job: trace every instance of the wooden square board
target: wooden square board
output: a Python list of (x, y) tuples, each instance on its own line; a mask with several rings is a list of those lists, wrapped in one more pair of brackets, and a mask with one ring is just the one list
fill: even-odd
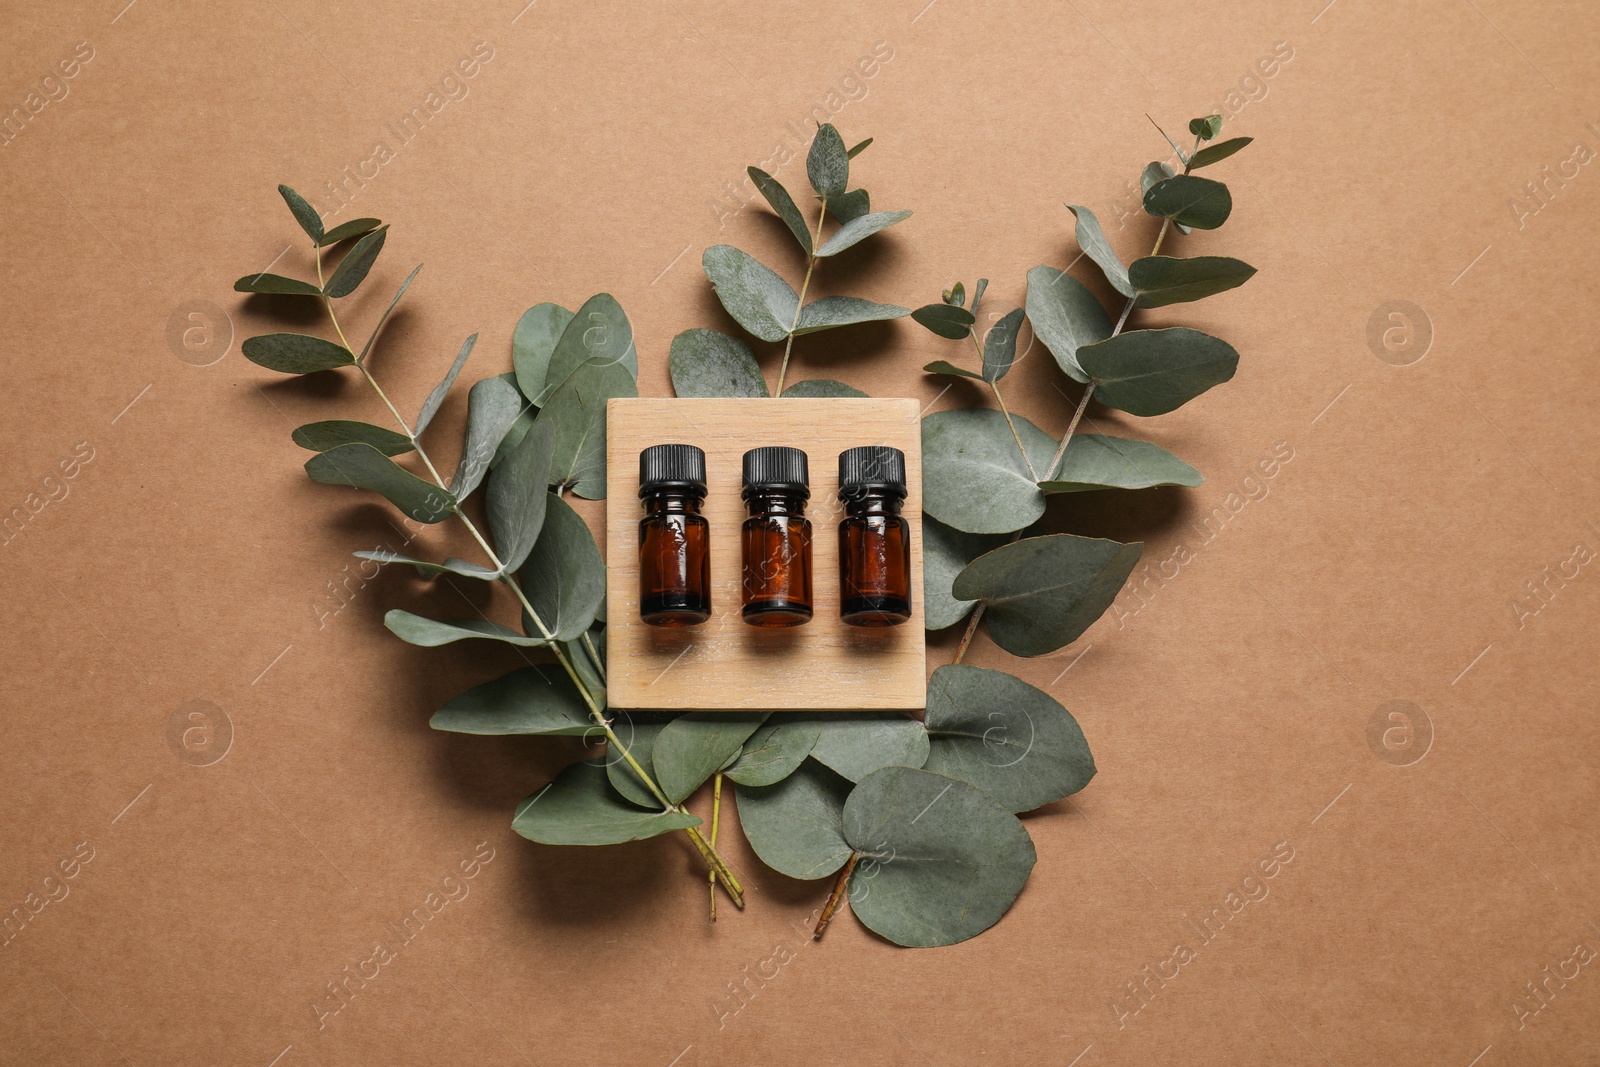
[[(622, 709), (921, 709), (925, 704), (925, 637), (923, 614), (919, 403), (915, 400), (866, 398), (764, 399), (615, 398), (608, 402), (606, 554), (609, 572), (607, 608), (607, 686), (610, 705)], [(638, 499), (639, 452), (661, 442), (694, 444), (706, 452), (708, 488), (704, 509), (710, 527), (713, 618), (697, 627), (663, 628), (646, 625), (639, 619), (638, 522), (644, 513)], [(838, 455), (847, 448), (868, 444), (889, 444), (905, 452), (909, 493), (902, 510), (911, 530), (912, 618), (900, 626), (874, 629), (848, 626), (839, 619), (838, 522), (845, 516), (837, 496)], [(750, 626), (741, 619), (741, 525), (748, 514), (741, 496), (743, 454), (751, 448), (785, 444), (807, 451), (812, 495), (806, 511), (813, 524), (814, 618), (804, 626), (768, 629)]]

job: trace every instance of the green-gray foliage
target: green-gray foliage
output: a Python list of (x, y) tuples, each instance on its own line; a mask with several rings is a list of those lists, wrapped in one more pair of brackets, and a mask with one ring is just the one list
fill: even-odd
[(468, 690), (446, 702), (429, 720), (435, 730), (484, 735), (527, 734), (570, 736), (590, 736), (596, 731), (577, 688), (567, 676), (551, 665), (522, 668)]
[(727, 777), (740, 785), (751, 786), (773, 785), (792, 774), (810, 754), (822, 729), (822, 723), (814, 719), (800, 719), (782, 715), (771, 718), (754, 733), (744, 745), (738, 758), (725, 772)]
[(1204, 481), (1198, 470), (1159, 446), (1146, 442), (1097, 434), (1076, 434), (1070, 441), (1059, 468), (1052, 479), (1041, 481), (1038, 487), (1046, 494), (1069, 493), (1109, 488), (1138, 489), (1167, 485), (1198, 486)]
[(755, 358), (744, 342), (715, 330), (698, 328), (682, 332), (673, 339), (669, 355), (669, 370), (675, 394), (680, 397), (766, 397), (770, 395)]
[(739, 822), (752, 848), (766, 865), (789, 877), (808, 880), (826, 877), (842, 868), (852, 852), (844, 837), (842, 823), (844, 808), (852, 783), (814, 760), (806, 760), (799, 768), (775, 784), (764, 786), (737, 785)]
[(1185, 326), (1162, 329), (1128, 331), (1079, 351), (1079, 362), (1096, 387), (1096, 396), (1107, 405), (1140, 417), (1169, 413), (1214, 386), (1232, 379), (1239, 358), (1235, 349), (1222, 340)]
[(366, 443), (389, 457), (411, 451), (414, 447), (409, 437), (388, 429), (357, 421), (347, 420), (327, 420), (299, 426), (291, 435), (292, 441), (303, 448), (320, 452), (348, 443)]
[(976, 601), (955, 599), (951, 588), (955, 578), (972, 560), (1005, 542), (1002, 536), (964, 533), (940, 522), (928, 515), (923, 522), (924, 624), (927, 630), (938, 630), (954, 625), (969, 614)]
[[(576, 641), (591, 628), (604, 600), (606, 588), (606, 569), (589, 525), (561, 497), (548, 493), (543, 520), (533, 550), (518, 571), (518, 584), (550, 632), (560, 641)], [(525, 624), (532, 633), (532, 624)]]
[(1184, 259), (1164, 256), (1152, 256), (1137, 260), (1128, 268), (1131, 284), (1137, 295), (1136, 307), (1151, 308), (1196, 300), (1240, 286), (1256, 273), (1255, 268), (1235, 258), (1203, 256)]
[(448, 491), (423, 480), (397, 464), (382, 452), (365, 442), (354, 442), (340, 445), (315, 455), (304, 464), (311, 479), (324, 484), (355, 487), (379, 493), (412, 519), (429, 524), (441, 521), (453, 512), (456, 502)]
[(899, 714), (839, 712), (829, 714), (826, 726), (811, 749), (811, 757), (852, 781), (857, 781), (873, 771), (888, 765), (922, 766), (928, 752), (927, 734), (916, 721)]
[(956, 598), (983, 602), (988, 633), (999, 646), (1014, 655), (1028, 657), (1051, 653), (1076, 639), (1107, 610), (1140, 557), (1143, 543), (1122, 544), (1111, 540), (1056, 534), (1024, 538), (979, 556), (958, 575), (951, 590)]
[(701, 820), (691, 814), (641, 808), (625, 800), (610, 785), (604, 770), (589, 763), (577, 763), (562, 771), (552, 782), (520, 803), (511, 825), (519, 835), (546, 845), (607, 845), (652, 837), (666, 832), (700, 825)]
[(1107, 339), (1113, 331), (1111, 320), (1094, 296), (1074, 277), (1049, 266), (1037, 266), (1028, 272), (1026, 315), (1037, 337), (1052, 354), (1062, 370), (1075, 381), (1086, 382), (1089, 376), (1079, 367), (1077, 355), (1080, 348)]
[[(1025, 528), (1043, 515), (1046, 505), (1032, 472), (1020, 453), (1005, 416), (991, 409), (954, 409), (925, 416), (922, 425), (924, 511), (940, 521), (968, 533), (1008, 533)], [(1057, 447), (1057, 442), (1023, 417), (1016, 416), (1012, 419), (1035, 470), (1043, 471)]]

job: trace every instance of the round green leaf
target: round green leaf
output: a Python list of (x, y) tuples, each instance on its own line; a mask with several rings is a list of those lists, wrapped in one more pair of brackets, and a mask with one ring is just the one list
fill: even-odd
[(707, 248), (702, 257), (703, 268), (728, 314), (750, 333), (763, 340), (773, 342), (785, 340), (795, 319), (799, 299), (793, 289), (778, 275), (746, 253), (729, 245), (719, 245)]
[(517, 669), (502, 677), (475, 687), (449, 700), (430, 718), (430, 726), (436, 730), (481, 735), (534, 734), (539, 735), (588, 736), (600, 729), (591, 720), (580, 694), (567, 675), (554, 665)]
[(931, 631), (952, 626), (967, 616), (976, 601), (956, 599), (951, 591), (954, 579), (973, 559), (1005, 542), (1002, 536), (968, 534), (945, 525), (930, 517), (925, 517), (923, 524), (924, 614), (925, 628)]
[(679, 334), (672, 341), (669, 354), (669, 370), (675, 394), (679, 397), (749, 397), (764, 398), (770, 395), (759, 366), (749, 347), (740, 340), (712, 329), (690, 329)]
[(304, 425), (294, 430), (290, 438), (300, 447), (319, 452), (325, 451), (343, 444), (360, 442), (368, 444), (389, 457), (411, 451), (414, 447), (409, 438), (392, 430), (358, 421), (346, 420), (328, 420)]
[(244, 341), (241, 350), (247, 358), (261, 366), (284, 373), (300, 375), (352, 365), (355, 361), (353, 354), (343, 346), (315, 336), (291, 333), (275, 333), (250, 338)]
[(749, 786), (769, 786), (786, 778), (802, 764), (813, 748), (823, 725), (816, 720), (782, 717), (768, 720), (745, 744), (738, 758), (724, 773), (738, 784)]
[(1147, 213), (1199, 229), (1214, 229), (1220, 227), (1231, 213), (1232, 201), (1228, 188), (1219, 182), (1190, 175), (1176, 175), (1156, 183), (1144, 194), (1143, 201)]
[(574, 317), (571, 311), (555, 303), (545, 302), (529, 308), (520, 318), (513, 333), (512, 350), (517, 386), (526, 398), (534, 401), (545, 394), (550, 361), (555, 348), (566, 328)]
[(1088, 376), (1079, 366), (1077, 354), (1081, 347), (1105, 340), (1112, 333), (1112, 323), (1095, 297), (1076, 279), (1062, 271), (1041, 264), (1029, 271), (1025, 313), (1037, 337), (1048, 348), (1063, 371), (1076, 382), (1088, 382)]
[(951, 590), (956, 598), (986, 601), (984, 621), (993, 640), (1012, 655), (1030, 657), (1055, 651), (1079, 637), (1111, 604), (1142, 553), (1142, 543), (1123, 544), (1109, 540), (1057, 534), (1022, 539), (979, 556), (958, 575)]
[(1112, 338), (1079, 350), (1079, 363), (1095, 384), (1097, 399), (1106, 405), (1139, 416), (1153, 416), (1171, 412), (1216, 385), (1232, 379), (1238, 363), (1238, 353), (1231, 345), (1213, 336), (1185, 327), (1126, 331)]
[(813, 398), (868, 397), (867, 393), (837, 381), (828, 379), (817, 379), (798, 382), (785, 389), (781, 395), (786, 398)]
[(1206, 141), (1213, 139), (1221, 130), (1223, 122), (1223, 117), (1220, 113), (1193, 119), (1189, 123), (1189, 129), (1190, 133)]
[(870, 213), (870, 197), (865, 189), (855, 189), (841, 196), (829, 198), (827, 205), (828, 212), (842, 225)]
[(824, 123), (819, 128), (808, 153), (807, 164), (808, 177), (814, 189), (819, 195), (830, 198), (844, 195), (847, 189), (849, 174), (849, 155), (837, 130), (832, 124)]
[(1235, 258), (1210, 256), (1186, 258), (1152, 256), (1137, 260), (1129, 268), (1130, 278), (1137, 293), (1136, 306), (1150, 308), (1196, 300), (1241, 286), (1257, 272), (1255, 268)]
[[(1002, 413), (991, 409), (956, 409), (932, 414), (922, 420), (924, 511), (940, 521), (968, 533), (1009, 533), (1026, 527), (1043, 515), (1046, 503)], [(1022, 416), (1011, 417), (1035, 469), (1042, 472), (1053, 457), (1057, 442)]]
[(550, 494), (547, 500), (543, 522), (531, 554), (518, 571), (519, 584), (543, 623), (559, 641), (575, 641), (589, 630), (604, 599), (606, 590), (606, 569), (591, 531), (584, 519), (556, 494)]
[(1200, 472), (1169, 452), (1151, 443), (1096, 434), (1076, 434), (1069, 443), (1060, 467), (1053, 479), (1040, 482), (1038, 487), (1047, 495), (1095, 490), (1107, 488), (1138, 489), (1164, 485), (1198, 486), (1204, 481)]
[(975, 936), (995, 924), (1010, 907), (1030, 875), (1037, 854), (1023, 824), (998, 801), (969, 784), (931, 772), (891, 766), (863, 779), (846, 801), (842, 821), (845, 840), (863, 857), (850, 877), (850, 907), (866, 926), (896, 944), (913, 947), (948, 946)]
[(681, 802), (740, 752), (744, 744), (766, 719), (767, 712), (692, 712), (678, 717), (668, 724), (657, 740), (651, 757), (657, 782), (670, 800), (675, 803)]
[(937, 668), (929, 682), (925, 726), (930, 736), (930, 754), (924, 769), (966, 782), (991, 795), (1013, 812), (1026, 812), (1080, 791), (1096, 773), (1093, 759), (1079, 724), (1061, 704), (1045, 692), (1009, 674), (973, 666), (949, 665)]
[(736, 786), (739, 824), (752, 848), (766, 865), (789, 877), (807, 880), (823, 878), (841, 869), (852, 851), (843, 836), (842, 815), (851, 784), (814, 760), (807, 760), (794, 772), (772, 786)]
[(854, 782), (882, 767), (891, 765), (922, 766), (928, 751), (927, 735), (920, 723), (903, 715), (892, 713), (830, 713), (810, 753), (813, 758)]
[(553, 845), (607, 845), (648, 838), (667, 832), (701, 825), (701, 819), (683, 812), (647, 811), (627, 802), (609, 785), (604, 770), (589, 763), (579, 763), (566, 768), (549, 784), (523, 801), (518, 807), (512, 825), (517, 834), (536, 842)]
[(910, 314), (910, 309), (895, 305), (880, 304), (855, 297), (832, 296), (822, 298), (805, 306), (801, 313), (795, 333), (801, 335), (847, 325), (896, 319)]
[(632, 379), (637, 379), (638, 359), (630, 320), (616, 299), (610, 293), (601, 293), (592, 297), (579, 308), (559, 338), (549, 360), (544, 391), (535, 400), (542, 407), (554, 392), (570, 381), (580, 369), (590, 370), (615, 366)]
[(973, 313), (958, 305), (946, 303), (926, 305), (912, 311), (911, 316), (914, 320), (936, 335), (949, 339), (958, 340), (965, 339), (975, 322)]

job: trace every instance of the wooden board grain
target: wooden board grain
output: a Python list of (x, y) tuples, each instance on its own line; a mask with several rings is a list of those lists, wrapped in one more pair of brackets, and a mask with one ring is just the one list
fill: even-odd
[[(610, 705), (626, 709), (921, 709), (925, 702), (919, 407), (917, 400), (865, 398), (791, 399), (699, 399), (619, 398), (609, 400), (607, 420), (607, 680)], [(712, 618), (698, 627), (666, 629), (645, 625), (639, 618), (638, 541), (638, 455), (646, 446), (662, 443), (692, 443), (707, 452), (708, 495), (703, 509), (711, 528)], [(866, 444), (890, 444), (906, 453), (908, 496), (903, 510), (911, 529), (913, 619), (898, 627), (869, 629), (844, 625), (839, 618), (838, 524), (844, 513), (837, 497), (838, 453)], [(743, 452), (766, 445), (790, 445), (808, 452), (812, 497), (806, 513), (814, 525), (814, 619), (802, 626), (783, 629), (754, 628), (742, 621), (740, 527), (748, 513), (740, 496)]]

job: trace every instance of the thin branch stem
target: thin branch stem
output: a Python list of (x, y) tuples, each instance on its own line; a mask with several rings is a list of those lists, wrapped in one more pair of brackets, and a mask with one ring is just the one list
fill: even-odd
[[(681, 807), (671, 802), (655, 781), (620, 740), (565, 650), (556, 642), (554, 636), (483, 534), (456, 501), (451, 510), (477, 542), (495, 569), (499, 581), (511, 590), (584, 700), (592, 720), (605, 734), (607, 741), (637, 775), (666, 811), (681, 812)], [(720, 877), (736, 907), (743, 908), (742, 886), (726, 862), (696, 827), (687, 827), (686, 832), (713, 874)], [(360, 368), (364, 377), (383, 402), (412, 444), (438, 487), (448, 492), (447, 486), (419, 439), (364, 364)], [(342, 341), (349, 347), (332, 305), (325, 297), (329, 318)], [(321, 254), (319, 248), (316, 257), (319, 283), (322, 279)]]
[(808, 253), (808, 264), (798, 296), (796, 311), (787, 336), (776, 387), (773, 397), (781, 396), (788, 366), (794, 337), (804, 305), (804, 301), (812, 274), (818, 258), (815, 250), (819, 246), (826, 215), (827, 197), (823, 196), (821, 200), (815, 235), (812, 242), (812, 251)]
[[(723, 773), (719, 771), (714, 775), (712, 807), (709, 838), (709, 844), (714, 848), (717, 842), (720, 818), (720, 810), (723, 782)], [(708, 872), (710, 904), (710, 920), (716, 922), (717, 887), (718, 877), (715, 869)]]
[(849, 880), (861, 857), (862, 853), (853, 851), (839, 875), (813, 932), (813, 940), (820, 940), (848, 892)]
[(960, 663), (966, 653), (984, 613), (986, 602), (980, 601), (970, 617), (968, 625), (962, 637), (952, 661), (952, 666)]
[[(1013, 417), (1004, 401), (997, 382), (985, 379), (993, 393), (1001, 411), (1007, 422), (1017, 446), (1031, 477), (1037, 482), (1039, 475), (1027, 451), (1022, 442)], [(984, 356), (983, 350), (977, 338), (975, 327), (968, 327), (968, 334), (978, 355), (981, 367)]]

